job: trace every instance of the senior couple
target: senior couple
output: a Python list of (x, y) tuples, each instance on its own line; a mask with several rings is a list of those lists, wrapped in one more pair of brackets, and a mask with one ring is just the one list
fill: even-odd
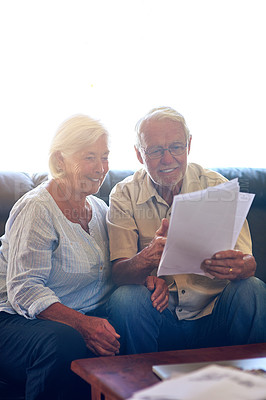
[(199, 190), (225, 182), (225, 178), (196, 164), (187, 164), (191, 143), (191, 136), (183, 116), (173, 109), (162, 107), (151, 111), (137, 123), (136, 155), (143, 167), (132, 176), (117, 184), (111, 193), (109, 210), (104, 202), (92, 195), (99, 190), (108, 170), (108, 132), (98, 121), (83, 115), (74, 116), (60, 126), (51, 144), (49, 165), (52, 178), (26, 194), (14, 205), (7, 223), (0, 250), (0, 376), (24, 387), (26, 399), (80, 399), (86, 389), (70, 369), (71, 360), (80, 358), (156, 351), (261, 342), (266, 342), (266, 285), (254, 276), (256, 265), (252, 252), (251, 240), (247, 221), (243, 227), (234, 250), (220, 251), (207, 260), (202, 260), (201, 268), (214, 279), (204, 275), (186, 274), (157, 278), (156, 272), (166, 240), (173, 198), (177, 194)]

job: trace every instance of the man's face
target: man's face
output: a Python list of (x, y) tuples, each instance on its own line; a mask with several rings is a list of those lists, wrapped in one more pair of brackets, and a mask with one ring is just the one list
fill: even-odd
[[(177, 186), (181, 186), (187, 167), (187, 159), (190, 149), (190, 140), (188, 144), (183, 124), (178, 121), (174, 121), (167, 119), (162, 120), (150, 120), (145, 124), (141, 138), (141, 151), (136, 150), (138, 159), (145, 167), (150, 177), (157, 185), (171, 189)], [(172, 145), (179, 146), (188, 146), (181, 155), (173, 156), (169, 151), (165, 151), (161, 158), (151, 159), (146, 153), (155, 150), (160, 147), (165, 149)]]

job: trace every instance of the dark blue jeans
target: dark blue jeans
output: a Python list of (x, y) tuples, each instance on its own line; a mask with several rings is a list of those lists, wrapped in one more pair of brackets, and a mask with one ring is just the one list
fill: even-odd
[(96, 357), (86, 346), (82, 337), (78, 331), (64, 324), (51, 321), (35, 319), (30, 320), (16, 314), (9, 314), (4, 312), (0, 312), (0, 376), (6, 380), (12, 382), (12, 385), (19, 387), (20, 385), (25, 394), (25, 400), (75, 400), (89, 398), (90, 394), (90, 390), (89, 385), (71, 371), (70, 366), (72, 360), (81, 358)]
[(196, 320), (180, 320), (168, 309), (161, 313), (154, 309), (150, 300), (151, 294), (146, 287), (139, 285), (122, 286), (113, 293), (107, 308), (109, 320), (121, 336), (121, 354), (129, 354), (167, 350), (194, 348), (266, 342), (266, 284), (255, 277), (244, 280), (230, 282), (219, 296), (212, 314)]

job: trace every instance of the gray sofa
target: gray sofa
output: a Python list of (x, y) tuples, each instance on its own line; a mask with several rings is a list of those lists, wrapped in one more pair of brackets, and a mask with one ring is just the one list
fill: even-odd
[[(249, 212), (248, 217), (253, 243), (253, 253), (257, 262), (256, 276), (266, 282), (266, 186), (266, 169), (246, 168), (220, 168), (215, 170), (219, 172), (230, 180), (231, 179), (238, 177), (240, 183), (241, 191), (246, 192), (255, 193), (255, 199)], [(38, 173), (30, 175), (22, 172), (0, 172), (0, 238), (4, 232), (4, 227), (10, 211), (15, 202), (24, 194), (48, 178), (47, 173)], [(115, 184), (134, 172), (127, 170), (110, 170), (97, 196), (101, 198), (108, 204), (110, 190)], [(24, 399), (23, 393), (23, 389), (17, 388), (2, 380), (0, 375), (0, 400), (7, 399), (12, 400)]]
[[(246, 168), (220, 168), (216, 170), (230, 180), (238, 176), (241, 189), (244, 192), (255, 193), (255, 198), (250, 211), (248, 217), (253, 243), (253, 252), (257, 262), (257, 267), (256, 276), (266, 282), (266, 267), (265, 263), (266, 257), (266, 169)], [(4, 232), (4, 227), (10, 211), (15, 202), (25, 193), (35, 187), (42, 182), (47, 179), (47, 173), (38, 173), (30, 175), (22, 172), (0, 172), (0, 237)], [(107, 175), (105, 180), (97, 196), (101, 198), (108, 204), (109, 200), (109, 194), (112, 187), (127, 176), (134, 172), (130, 170), (111, 170)]]

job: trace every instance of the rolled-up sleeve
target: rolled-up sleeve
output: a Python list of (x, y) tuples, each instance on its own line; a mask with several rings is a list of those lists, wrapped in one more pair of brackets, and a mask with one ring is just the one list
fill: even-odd
[(7, 273), (7, 292), (9, 302), (17, 313), (27, 318), (33, 318), (42, 311), (52, 304), (60, 301), (53, 291), (46, 285), (51, 272), (52, 262), (52, 253), (57, 244), (57, 236), (52, 224), (51, 217), (42, 203), (38, 204), (37, 202), (33, 205), (28, 205), (24, 207), (16, 217), (9, 229), (9, 249)]

